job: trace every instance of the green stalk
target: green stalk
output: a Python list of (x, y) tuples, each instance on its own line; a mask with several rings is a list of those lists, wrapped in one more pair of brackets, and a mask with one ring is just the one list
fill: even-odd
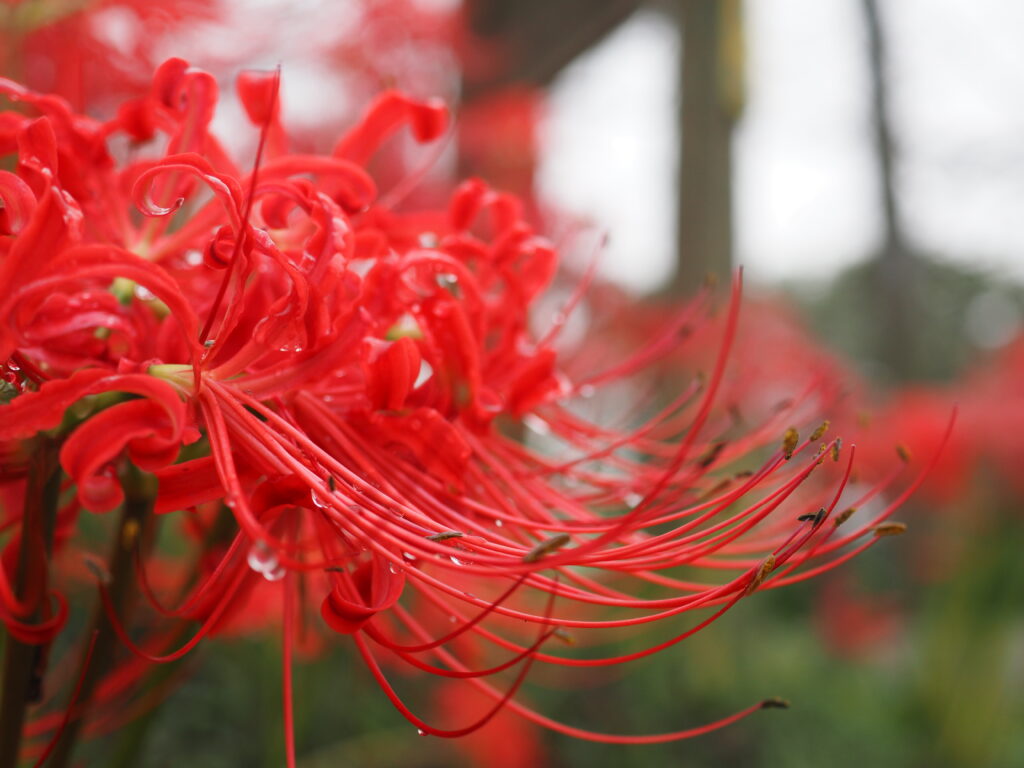
[[(110, 763), (109, 768), (130, 768), (138, 763), (138, 756), (143, 747), (150, 728), (157, 718), (158, 710), (155, 706), (139, 718), (121, 729)], [(212, 549), (230, 542), (237, 529), (233, 515), (228, 507), (222, 505), (213, 524), (206, 534), (190, 578), (184, 583), (177, 600), (184, 600), (194, 587), (199, 576), (203, 557)], [(181, 660), (170, 663), (158, 665), (150, 675), (146, 685), (148, 691), (167, 685), (174, 673), (185, 660)], [(172, 645), (185, 640), (190, 633), (189, 627), (182, 627)]]
[[(20, 599), (28, 599), (30, 592), (38, 606), (29, 618), (33, 622), (42, 618), (41, 606), (48, 597), (47, 583), (32, 583), (30, 575), (37, 571), (40, 558), (48, 565), (52, 544), (59, 496), (60, 474), (58, 463), (58, 443), (49, 437), (39, 437), (30, 464), (22, 518), (21, 543), (13, 588)], [(25, 644), (8, 634), (4, 647), (3, 682), (0, 692), (0, 768), (16, 768), (28, 706), (40, 698), (46, 646)]]
[[(128, 465), (122, 477), (125, 495), (114, 537), (109, 560), (107, 588), (114, 610), (123, 618), (133, 595), (133, 553), (146, 525), (151, 518), (152, 494), (147, 492), (142, 475), (135, 467)], [(117, 642), (117, 636), (104, 610), (102, 602), (98, 600), (94, 610), (89, 637), (94, 631), (96, 636), (91, 659), (86, 668), (87, 648), (83, 653), (78, 675), (82, 681), (78, 702), (75, 707), (79, 714), (71, 718), (54, 750), (50, 763), (51, 768), (66, 768), (70, 763), (83, 722), (82, 714), (86, 711), (96, 689), (113, 663)]]

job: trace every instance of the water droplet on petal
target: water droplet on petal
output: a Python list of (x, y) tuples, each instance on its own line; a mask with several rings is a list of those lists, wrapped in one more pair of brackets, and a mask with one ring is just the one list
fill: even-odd
[(534, 432), (539, 435), (546, 435), (550, 434), (550, 428), (547, 422), (534, 414), (526, 414), (523, 418), (523, 424)]
[(412, 561), (416, 560), (416, 556), (411, 553), (407, 552), (403, 552), (403, 557), (408, 560)]
[(631, 492), (626, 494), (624, 498), (625, 504), (631, 508), (635, 507), (643, 500), (643, 496), (635, 492)]
[(502, 519), (496, 519), (494, 523), (496, 527), (503, 527), (504, 523)]
[(155, 299), (157, 296), (144, 286), (136, 284), (134, 288), (134, 294), (137, 299), (144, 301), (149, 301)]
[(286, 573), (284, 566), (278, 563), (275, 567), (263, 572), (263, 577), (270, 582), (275, 582), (283, 579)]
[(463, 562), (453, 555), (452, 555), (448, 557), (452, 563), (458, 566), (464, 565), (463, 564)]
[(312, 503), (319, 508), (324, 509), (330, 509), (330, 505), (326, 502), (324, 498), (316, 493), (314, 490), (310, 492)]
[(426, 360), (421, 360), (419, 372), (413, 386), (417, 388), (430, 379), (433, 374), (433, 369)]
[(265, 542), (257, 542), (252, 545), (247, 555), (247, 564), (253, 571), (267, 577), (268, 573), (272, 572), (279, 568), (280, 564), (276, 554)]
[(580, 386), (577, 391), (579, 396), (583, 398), (589, 398), (594, 396), (596, 390), (594, 386), (589, 384), (585, 384)]

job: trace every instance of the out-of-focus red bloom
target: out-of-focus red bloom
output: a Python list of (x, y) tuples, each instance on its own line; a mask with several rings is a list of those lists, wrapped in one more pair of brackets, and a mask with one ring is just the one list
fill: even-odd
[(897, 455), (905, 462), (934, 455), (939, 447), (948, 441), (950, 447), (942, 452), (934, 472), (930, 474), (922, 489), (922, 498), (936, 505), (951, 506), (951, 501), (962, 497), (971, 483), (979, 456), (976, 428), (971, 406), (962, 403), (963, 418), (957, 430), (951, 435), (947, 435), (948, 416), (956, 404), (952, 393), (916, 387), (897, 391), (880, 407), (851, 414), (851, 434), (862, 435), (866, 449), (863, 453), (866, 468), (877, 473), (892, 464), (892, 456)]
[[(777, 702), (759, 703), (705, 726), (645, 737), (595, 733), (549, 720), (514, 699), (534, 664), (592, 667), (620, 664), (674, 646), (756, 591), (800, 581), (843, 562), (899, 528), (885, 522), (919, 480), (894, 490), (895, 475), (847, 500), (853, 457), (820, 421), (819, 405), (834, 399), (829, 377), (813, 375), (784, 403), (792, 369), (763, 374), (753, 352), (737, 377), (727, 367), (739, 326), (739, 282), (713, 322), (711, 292), (656, 322), (621, 361), (604, 361), (601, 336), (591, 336), (566, 365), (559, 340), (585, 284), (540, 333), (530, 330), (529, 313), (557, 271), (557, 252), (527, 223), (518, 200), (475, 179), (458, 186), (443, 209), (410, 210), (381, 195), (365, 166), (385, 139), (406, 128), (419, 143), (436, 140), (447, 127), (444, 106), (393, 91), (382, 94), (325, 156), (289, 154), (274, 74), (244, 74), (238, 92), (261, 137), (252, 171), (242, 171), (208, 129), (217, 103), (216, 82), (176, 58), (158, 68), (147, 97), (127, 103), (106, 123), (79, 116), (63, 101), (0, 79), (0, 91), (39, 115), (4, 114), (0, 143), (16, 170), (0, 175), (0, 357), (14, 375), (10, 402), (0, 407), (0, 441), (7, 456), (44, 430), (56, 431), (72, 509), (103, 513), (120, 506), (127, 463), (159, 479), (154, 512), (185, 519), (197, 543), (197, 578), (186, 575), (175, 591), (151, 586), (141, 551), (135, 574), (159, 621), (132, 640), (107, 585), (100, 584), (105, 607), (121, 639), (140, 658), (161, 663), (182, 657), (206, 635), (241, 623), (238, 612), (268, 587), (279, 592), (285, 658), (286, 728), (291, 723), (290, 657), (313, 604), (319, 628), (350, 637), (386, 694), (408, 720), (425, 733), (455, 737), (480, 729), (506, 708), (567, 734), (616, 743), (658, 742), (705, 733)], [(468, 722), (441, 728), (409, 711), (381, 668), (381, 660), (401, 662), (474, 688), (493, 703)], [(617, 656), (581, 656), (550, 647), (583, 631), (654, 624), (668, 625), (667, 635)], [(669, 397), (630, 391), (625, 381), (669, 354), (679, 386)], [(31, 625), (4, 569), (0, 601), (7, 626)], [(597, 424), (585, 414), (590, 396), (617, 391), (613, 424)], [(889, 492), (870, 519), (843, 527), (843, 508)], [(127, 161), (114, 157), (109, 141), (121, 135), (154, 148)], [(537, 438), (524, 444), (507, 435), (520, 422)], [(36, 627), (40, 642), (49, 642), (58, 626)], [(762, 403), (758, 382), (773, 387)], [(201, 628), (183, 642), (190, 621)]]
[(816, 613), (817, 624), (827, 646), (836, 654), (848, 657), (860, 657), (870, 655), (885, 647), (891, 647), (904, 630), (904, 616), (897, 605), (870, 598), (858, 592), (852, 580), (844, 575), (826, 579), (817, 596), (818, 609)]
[(8, 3), (4, 23), (0, 30), (0, 74), (15, 78), (37, 91), (62, 96), (78, 111), (98, 108), (104, 112), (124, 99), (141, 95), (149, 83), (149, 73), (158, 63), (158, 43), (187, 21), (213, 20), (217, 13), (215, 0), (169, 0), (157, 3), (138, 0), (22, 0)]

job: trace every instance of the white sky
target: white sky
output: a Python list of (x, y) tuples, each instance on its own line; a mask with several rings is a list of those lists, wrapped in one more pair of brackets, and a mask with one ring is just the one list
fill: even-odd
[[(857, 0), (747, 0), (748, 102), (735, 139), (737, 256), (753, 278), (764, 281), (795, 277), (826, 278), (867, 255), (878, 239), (880, 226), (870, 149), (864, 33)], [(885, 0), (881, 4), (889, 35), (896, 134), (903, 151), (898, 178), (909, 236), (922, 248), (1024, 279), (1024, 41), (1024, 3), (1014, 0)], [(674, 31), (655, 12), (643, 12), (563, 74), (552, 93), (547, 133), (548, 146), (540, 177), (542, 192), (564, 207), (588, 215), (612, 236), (605, 263), (607, 273), (638, 289), (650, 289), (668, 274), (674, 240), (672, 224), (676, 153), (673, 139), (678, 46)]]

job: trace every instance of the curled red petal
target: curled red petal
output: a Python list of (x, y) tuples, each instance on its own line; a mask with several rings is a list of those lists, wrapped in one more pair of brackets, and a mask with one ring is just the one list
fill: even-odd
[(191, 152), (167, 156), (141, 173), (136, 180), (132, 190), (132, 199), (137, 208), (147, 216), (166, 216), (180, 209), (184, 202), (184, 198), (178, 197), (168, 206), (161, 206), (154, 201), (150, 194), (152, 183), (157, 176), (174, 172), (183, 172), (193, 176), (204, 182), (224, 206), (236, 228), (240, 225), (240, 214), (242, 203), (242, 192), (237, 180), (231, 177), (217, 173), (207, 160), (200, 155)]
[(436, 99), (425, 101), (415, 100), (398, 91), (392, 90), (380, 94), (369, 107), (361, 120), (340, 139), (332, 152), (335, 157), (347, 159), (360, 164), (365, 164), (381, 144), (404, 124), (408, 124), (415, 138), (422, 143), (431, 141), (442, 135), (447, 124), (448, 111), (444, 103)]
[(38, 391), (24, 393), (0, 408), (0, 441), (27, 438), (41, 431), (59, 426), (67, 408), (81, 398), (102, 392), (126, 392), (156, 401), (170, 422), (175, 424), (180, 438), (185, 418), (185, 406), (174, 389), (165, 381), (143, 374), (117, 374), (101, 369), (81, 369), (67, 379), (54, 380), (43, 383)]
[(334, 630), (342, 634), (351, 634), (356, 632), (379, 612), (386, 610), (396, 603), (401, 596), (405, 583), (404, 572), (394, 573), (386, 559), (375, 555), (372, 560), (358, 566), (351, 576), (351, 585), (346, 585), (341, 579), (324, 600), (321, 606), (321, 614), (327, 624)]
[(61, 630), (66, 622), (68, 615), (68, 606), (66, 600), (60, 592), (52, 592), (51, 594), (57, 602), (57, 611), (49, 618), (39, 622), (26, 622), (11, 618), (6, 621), (5, 625), (10, 635), (23, 643), (31, 645), (42, 645), (51, 642)]
[[(160, 456), (173, 461), (181, 437), (184, 418), (184, 405), (175, 395), (174, 400), (178, 407), (166, 410), (150, 399), (134, 400), (118, 404), (91, 417), (76, 428), (62, 446), (60, 454), (61, 465), (78, 486), (78, 494), (83, 506), (95, 512), (104, 512), (114, 508), (122, 501), (122, 493), (115, 479), (104, 471), (107, 465), (116, 458), (123, 449), (136, 440), (150, 439), (148, 458), (154, 458), (153, 441), (154, 437), (162, 452)], [(149, 469), (155, 468), (152, 462), (144, 462)]]

